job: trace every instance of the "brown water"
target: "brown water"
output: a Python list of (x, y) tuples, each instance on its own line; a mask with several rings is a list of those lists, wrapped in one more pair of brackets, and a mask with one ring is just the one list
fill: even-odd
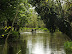
[(64, 41), (65, 43), (68, 39), (67, 36), (63, 34), (58, 32), (53, 34), (51, 34), (48, 32), (39, 32), (35, 33), (27, 32), (22, 32), (20, 38), (16, 40), (11, 39), (9, 42), (9, 39), (7, 43), (7, 40), (5, 43), (1, 41), (0, 42), (1, 42), (0, 45), (0, 54), (66, 54), (64, 50)]

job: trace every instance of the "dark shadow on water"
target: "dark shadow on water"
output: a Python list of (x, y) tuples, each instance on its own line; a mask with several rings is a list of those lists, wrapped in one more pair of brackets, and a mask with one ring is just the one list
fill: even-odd
[(53, 33), (49, 34), (51, 35), (50, 38), (50, 43), (49, 43), (51, 50), (51, 54), (54, 54), (55, 47), (55, 43), (53, 43), (54, 34)]
[(8, 50), (7, 54), (14, 54), (13, 50), (14, 48), (12, 47), (14, 47), (12, 42), (11, 41), (8, 45)]
[(22, 44), (21, 42), (21, 54), (26, 54), (27, 47), (27, 43), (25, 39)]
[(50, 39), (50, 43), (49, 43), (51, 50), (51, 54), (58, 54), (58, 53), (62, 54), (66, 54), (64, 50), (64, 43), (66, 40), (64, 39), (68, 37), (66, 37), (61, 34), (55, 34), (57, 35), (51, 34)]
[[(26, 40), (21, 40), (19, 37), (17, 40), (16, 37), (9, 37), (8, 40), (6, 41), (6, 43), (3, 42), (1, 43), (2, 46), (0, 46), (0, 48), (1, 50), (0, 50), (0, 54), (26, 54), (26, 50), (27, 50), (27, 41)], [(3, 43), (3, 44), (2, 44)], [(1, 48), (2, 48), (2, 49)], [(4, 49), (4, 50), (3, 50)]]

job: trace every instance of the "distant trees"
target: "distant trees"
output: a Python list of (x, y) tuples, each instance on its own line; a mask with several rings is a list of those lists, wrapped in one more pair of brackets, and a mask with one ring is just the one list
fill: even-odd
[(28, 22), (24, 25), (27, 27), (31, 28), (35, 28), (44, 27), (44, 25), (45, 25), (41, 19), (41, 17), (39, 17), (37, 12), (35, 11), (34, 7), (30, 7), (28, 11), (29, 11), (29, 15), (27, 16), (30, 16), (26, 19), (28, 19)]

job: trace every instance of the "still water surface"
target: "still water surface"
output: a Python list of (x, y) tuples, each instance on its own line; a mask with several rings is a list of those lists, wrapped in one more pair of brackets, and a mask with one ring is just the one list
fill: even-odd
[(1, 41), (0, 42), (1, 42), (0, 45), (0, 54), (66, 54), (64, 50), (64, 41), (65, 43), (68, 39), (66, 36), (61, 33), (57, 33), (51, 34), (48, 32), (39, 32), (35, 33), (27, 32), (22, 32), (20, 38), (16, 40), (11, 39), (9, 42), (9, 40), (4, 43)]

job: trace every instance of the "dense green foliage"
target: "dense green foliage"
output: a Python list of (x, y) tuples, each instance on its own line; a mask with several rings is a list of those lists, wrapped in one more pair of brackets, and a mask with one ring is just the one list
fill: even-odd
[[(17, 28), (17, 30), (19, 30), (19, 28), (21, 25), (20, 23), (22, 22), (22, 20), (24, 20), (24, 22), (23, 23), (26, 22), (26, 19), (25, 16), (21, 16), (22, 13), (21, 13), (21, 11), (25, 11), (24, 7), (22, 7), (22, 5), (21, 5), (22, 3), (26, 3), (24, 1), (21, 0), (19, 1), (19, 0), (3, 0), (0, 2), (0, 31), (3, 30), (3, 33), (0, 33), (0, 37), (3, 34), (4, 35), (10, 31), (10, 29), (13, 29), (13, 27), (16, 29)], [(10, 29), (7, 29), (8, 27), (11, 27)], [(6, 29), (3, 28), (7, 27)], [(6, 32), (6, 30), (9, 30)], [(23, 13), (26, 14), (26, 13)], [(24, 17), (24, 18), (23, 18)], [(23, 19), (22, 18), (23, 18)]]
[[(32, 4), (29, 4), (27, 0), (2, 0), (0, 3), (0, 31), (3, 31), (1, 32), (0, 32), (0, 36), (4, 36), (3, 37), (9, 33), (10, 30), (11, 32), (11, 34), (14, 30), (16, 34), (17, 30), (19, 32), (20, 27), (29, 27), (34, 28), (41, 27), (45, 27), (45, 25), (41, 19), (39, 15), (38, 17), (38, 15), (34, 9), (31, 8), (34, 8), (30, 5)], [(9, 29), (9, 27), (10, 27), (10, 28)]]
[[(72, 11), (72, 6), (70, 5), (72, 5), (71, 1), (66, 0), (68, 1), (63, 0), (64, 2), (63, 4), (62, 1), (58, 0), (54, 1), (55, 0), (50, 1), (52, 0), (29, 0), (29, 3), (36, 7), (35, 9), (41, 17), (42, 20), (43, 18), (44, 23), (45, 23), (47, 28), (49, 29), (51, 33), (55, 32), (55, 29), (59, 28), (60, 31), (64, 33), (70, 37), (72, 37), (72, 33), (71, 35), (72, 31), (71, 27), (72, 29), (71, 25), (72, 19), (71, 20), (72, 15), (70, 14), (72, 14), (71, 9)], [(67, 5), (68, 2), (68, 6), (66, 9), (65, 5)], [(64, 7), (63, 8), (63, 6), (64, 6)]]
[(66, 42), (64, 45), (66, 52), (66, 54), (71, 54), (72, 52), (72, 42)]
[[(45, 27), (45, 23), (46, 24), (46, 28), (48, 28), (51, 33), (55, 32), (55, 29), (58, 29), (62, 32), (71, 37), (72, 36), (71, 32), (72, 32), (71, 28), (72, 18), (71, 20), (72, 14), (72, 5), (71, 1), (66, 0), (68, 1), (63, 0), (64, 2), (63, 4), (62, 1), (58, 0), (54, 1), (55, 0), (50, 1), (52, 0), (12, 0), (14, 1), (10, 0), (2, 0), (0, 3), (0, 26), (1, 30), (4, 29), (5, 30), (4, 27), (8, 26), (7, 27), (11, 26), (11, 28), (7, 30), (10, 31), (10, 29), (14, 30), (13, 29), (16, 31), (19, 31), (20, 27), (29, 27), (34, 28), (41, 27)], [(5, 33), (5, 31), (3, 32)]]

